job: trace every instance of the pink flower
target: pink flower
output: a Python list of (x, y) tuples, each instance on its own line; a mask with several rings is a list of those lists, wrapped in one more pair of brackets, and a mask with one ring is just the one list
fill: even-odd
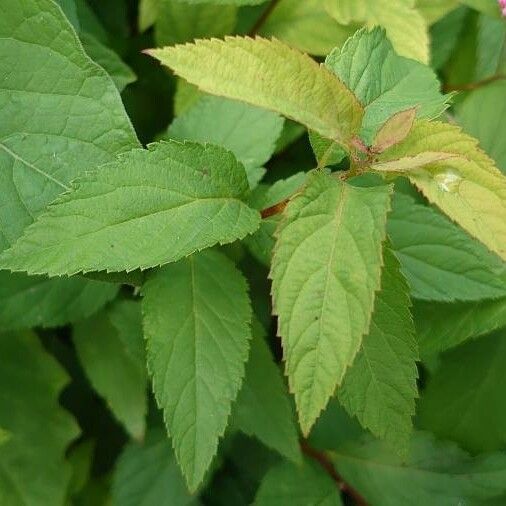
[(506, 0), (498, 0), (499, 5), (501, 9), (503, 16), (505, 16), (506, 18)]

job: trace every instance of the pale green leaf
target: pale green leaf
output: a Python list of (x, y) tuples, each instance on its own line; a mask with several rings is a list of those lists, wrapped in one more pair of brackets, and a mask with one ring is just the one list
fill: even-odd
[[(271, 186), (264, 185), (262, 184), (251, 193), (248, 200), (251, 206), (260, 211), (275, 205), (289, 198), (302, 188), (304, 182), (306, 177), (306, 173), (300, 172), (284, 180), (278, 180)], [(244, 241), (252, 254), (257, 260), (266, 265), (270, 265), (273, 250), (275, 242), (274, 234), (281, 217), (279, 213), (262, 219), (259, 229), (254, 233), (246, 237)]]
[(242, 238), (259, 227), (259, 214), (240, 200), (248, 190), (248, 184), (243, 166), (227, 151), (216, 146), (171, 141), (152, 144), (148, 150), (134, 150), (121, 156), (117, 161), (101, 167), (99, 171), (87, 174), (76, 182), (73, 191), (63, 195), (29, 228), (21, 239), (1, 256), (1, 267), (37, 274), (57, 275), (100, 270), (120, 271), (151, 267), (178, 260), (197, 250)]
[(129, 84), (133, 82), (137, 79), (133, 71), (124, 63), (116, 52), (104, 45), (92, 35), (87, 33), (80, 33), (80, 39), (87, 54), (109, 74), (120, 92)]
[(386, 215), (390, 205), (390, 187), (358, 188), (342, 182), (332, 176), (316, 170), (308, 178), (306, 186), (287, 206), (280, 225), (270, 274), (273, 280), (274, 313), (278, 315), (278, 332), (282, 340), (290, 389), (294, 394), (302, 432), (307, 434), (351, 364), (369, 327), (375, 292), (379, 287), (382, 261), (382, 242), (385, 236)]
[(459, 107), (457, 115), (458, 122), (462, 125), (463, 130), (478, 139), (481, 147), (494, 159), (499, 169), (506, 175), (506, 143), (501, 136), (506, 132), (506, 81), (503, 80), (473, 91)]
[(421, 301), (415, 303), (413, 310), (419, 343), (421, 353), (427, 356), (455, 346), (471, 338), (475, 338), (506, 326), (506, 297), (495, 300), (486, 300), (474, 302), (448, 303), (437, 304)]
[(232, 32), (235, 26), (237, 10), (233, 5), (224, 6), (214, 5), (210, 3), (195, 4), (177, 0), (159, 0), (155, 25), (155, 32), (157, 44), (162, 45), (170, 45), (182, 43), (200, 38), (215, 37), (220, 37)]
[(198, 102), (198, 101), (204, 94), (195, 86), (180, 78), (177, 79), (176, 90), (174, 96), (174, 113), (176, 117), (181, 115), (187, 111)]
[(14, 334), (0, 334), (0, 354), (2, 358), (0, 366), (0, 426), (9, 433), (9, 439), (0, 447), (0, 504), (7, 506), (39, 506), (43, 505), (64, 506), (71, 473), (71, 469), (65, 458), (65, 453), (68, 446), (79, 434), (78, 426), (68, 412), (62, 409), (58, 402), (58, 398), (68, 379), (64, 371), (54, 358), (48, 355), (35, 335), (26, 333)]
[(478, 148), (476, 140), (462, 133), (459, 127), (444, 123), (418, 120), (409, 135), (404, 141), (384, 152), (379, 158), (380, 162), (397, 160), (406, 156), (414, 156), (431, 151), (445, 152), (456, 157), (432, 163), (417, 171), (408, 170), (405, 175), (417, 186), (428, 199), (439, 207), (452, 219), (473, 236), (477, 238), (491, 250), (506, 260), (506, 179), (494, 165), (493, 161)]
[(414, 6), (414, 0), (324, 0), (325, 6), (330, 14), (339, 22), (345, 24), (356, 22), (362, 23), (371, 28), (378, 25), (384, 27), (389, 38), (399, 54), (428, 64), (429, 54), (429, 42), (427, 30), (427, 24), (424, 18)]
[(381, 152), (403, 140), (409, 134), (416, 116), (416, 108), (415, 107), (396, 113), (389, 118), (381, 127), (375, 136), (372, 148), (375, 152)]
[(368, 143), (372, 142), (374, 135), (385, 122), (394, 114), (416, 106), (418, 118), (436, 118), (447, 108), (448, 97), (441, 94), (437, 77), (432, 69), (416, 61), (398, 55), (387, 38), (384, 30), (377, 28), (369, 32), (361, 30), (348, 40), (342, 49), (336, 49), (327, 58), (325, 64), (333, 72), (354, 92), (365, 108), (365, 112), (361, 134)]
[(506, 440), (506, 405), (504, 401), (504, 392), (506, 388), (506, 376), (503, 371), (506, 360), (506, 330), (503, 329), (492, 335), (467, 343), (444, 355), (434, 376), (430, 378), (419, 405), (419, 425), (434, 432), (437, 436), (453, 440), (474, 453), (489, 451), (504, 447)]
[(483, 504), (472, 502), (496, 497), (504, 493), (506, 486), (506, 454), (500, 452), (473, 458), (452, 443), (435, 441), (432, 435), (416, 432), (411, 442), (409, 455), (406, 459), (391, 450), (383, 443), (369, 439), (343, 446), (335, 453), (334, 460), (338, 472), (348, 484), (357, 489), (369, 504), (376, 506), (424, 506), (428, 505), (453, 506), (468, 504)]
[(148, 433), (144, 442), (129, 443), (120, 456), (113, 477), (112, 495), (115, 506), (187, 506), (199, 504), (197, 500), (191, 497), (187, 490), (168, 440), (162, 429), (153, 429)]
[(203, 143), (207, 142), (221, 146), (232, 152), (235, 156), (245, 167), (251, 186), (256, 186), (256, 182), (252, 179), (258, 171), (269, 159), (275, 150), (276, 142), (282, 130), (284, 121), (280, 116), (269, 111), (257, 108), (244, 103), (213, 96), (206, 96), (201, 98), (187, 112), (175, 119), (166, 133), (166, 137), (182, 141), (189, 140)]
[(280, 113), (337, 142), (347, 144), (360, 127), (363, 111), (355, 97), (344, 85), (324, 67), (319, 65), (309, 57), (275, 40), (228, 37), (224, 40), (199, 40), (194, 43), (153, 50), (149, 52), (186, 80), (209, 93), (239, 100)]
[(191, 490), (195, 490), (200, 483), (216, 452), (219, 438), (223, 435), (233, 402), (241, 386), (249, 348), (251, 311), (246, 282), (230, 260), (220, 253), (207, 250), (165, 267), (153, 273), (143, 288), (143, 311), (149, 370), (153, 379), (153, 389), (159, 405), (164, 410), (164, 417), (178, 460)]
[(59, 7), (52, 0), (2, 0), (0, 7), (0, 75), (4, 76), (0, 85), (0, 187), (2, 197), (0, 212), (0, 250), (12, 244), (56, 196), (68, 189), (70, 181), (86, 170), (114, 159), (115, 155), (138, 146), (134, 132), (121, 103), (118, 92), (109, 76), (86, 55), (74, 30)]
[(298, 466), (285, 462), (279, 464), (268, 471), (261, 483), (254, 502), (254, 506), (342, 506), (339, 488), (334, 480), (316, 463), (306, 460), (302, 466)]
[(51, 279), (40, 276), (28, 276), (22, 273), (12, 273), (5, 271), (0, 271), (0, 327), (2, 331), (13, 330), (38, 326), (47, 327), (61, 326), (89, 316), (94, 313), (116, 296), (119, 287), (111, 283), (89, 280), (80, 277)]
[(183, 3), (194, 4), (200, 4), (205, 3), (219, 5), (233, 5), (238, 6), (258, 5), (267, 2), (267, 0), (175, 0)]
[(120, 300), (89, 319), (77, 324), (74, 329), (73, 339), (80, 362), (92, 386), (105, 400), (112, 412), (133, 438), (140, 440), (144, 436), (147, 407), (147, 380), (140, 303), (126, 300)]
[(480, 243), (470, 237), (463, 230), (433, 208), (419, 204), (408, 196), (397, 194), (394, 199), (393, 209), (389, 216), (387, 228), (394, 249), (410, 285), (412, 295), (419, 299), (443, 301), (469, 301), (490, 298), (506, 297), (506, 263), (499, 258)]
[(457, 155), (450, 153), (431, 151), (427, 151), (411, 156), (407, 156), (393, 160), (384, 162), (375, 162), (370, 167), (371, 170), (381, 172), (402, 172), (407, 173), (415, 171), (415, 169), (420, 169), (435, 163), (457, 158)]
[(415, 331), (410, 311), (410, 302), (407, 284), (401, 273), (398, 261), (388, 247), (384, 247), (383, 257), (384, 263), (381, 275), (381, 289), (376, 295), (368, 334), (364, 336), (361, 348), (351, 366), (348, 370), (338, 391), (339, 400), (351, 415), (355, 415), (363, 426), (369, 429), (374, 435), (385, 440), (402, 453), (407, 449), (412, 431), (412, 419), (415, 409), (417, 371), (416, 362), (418, 355)]
[(325, 9), (321, 0), (281, 0), (276, 5), (259, 32), (262, 36), (278, 38), (289, 45), (307, 53), (323, 56), (327, 55), (333, 48), (342, 46), (348, 37), (352, 35), (354, 31), (353, 27), (341, 25), (331, 17)]
[(295, 463), (300, 463), (301, 459), (297, 431), (293, 409), (287, 394), (287, 390), (280, 372), (264, 339), (265, 332), (258, 322), (254, 319), (250, 356), (246, 367), (245, 378), (232, 412), (232, 419), (234, 423), (240, 430), (249, 435), (255, 436), (262, 442)]

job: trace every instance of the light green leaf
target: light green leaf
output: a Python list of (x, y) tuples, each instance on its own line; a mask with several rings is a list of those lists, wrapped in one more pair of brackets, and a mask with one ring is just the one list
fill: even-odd
[(62, 409), (58, 402), (58, 398), (68, 379), (64, 371), (54, 358), (47, 354), (36, 336), (28, 333), (18, 334), (0, 334), (0, 354), (2, 358), (0, 366), (0, 425), (11, 437), (0, 447), (0, 504), (8, 506), (38, 506), (45, 505), (64, 506), (71, 470), (65, 459), (65, 452), (68, 446), (79, 434), (78, 426), (68, 412)]
[(146, 150), (134, 150), (121, 156), (118, 161), (102, 166), (98, 172), (89, 173), (76, 182), (73, 191), (63, 195), (29, 228), (21, 239), (0, 257), (1, 267), (37, 274), (61, 275), (100, 270), (121, 271), (152, 267), (177, 260), (203, 248), (234, 241), (257, 229), (260, 221), (258, 212), (248, 207), (240, 200), (248, 190), (248, 184), (243, 166), (228, 152), (216, 146), (171, 141), (153, 144)]
[(342, 46), (348, 37), (352, 35), (355, 28), (341, 25), (330, 16), (325, 9), (321, 0), (281, 0), (276, 5), (259, 32), (262, 36), (278, 38), (289, 45), (307, 53), (323, 56), (327, 55), (333, 48)]
[(416, 106), (418, 118), (436, 118), (448, 107), (448, 97), (441, 94), (437, 77), (432, 69), (416, 61), (398, 55), (387, 38), (384, 30), (377, 28), (369, 32), (360, 29), (341, 49), (335, 49), (327, 58), (325, 64), (333, 72), (354, 92), (365, 108), (365, 112), (361, 135), (369, 144), (381, 126), (394, 114)]
[(91, 384), (98, 394), (103, 397), (113, 413), (132, 437), (139, 440), (143, 438), (145, 429), (145, 419), (147, 411), (147, 380), (140, 303), (126, 300), (120, 300), (98, 314), (76, 325), (74, 329), (73, 339), (80, 362)]
[(473, 91), (459, 107), (457, 115), (458, 122), (462, 125), (463, 130), (478, 139), (481, 147), (495, 160), (499, 169), (506, 175), (506, 143), (500, 139), (500, 135), (506, 131), (506, 81), (500, 81)]
[(319, 65), (309, 57), (275, 40), (228, 37), (224, 40), (199, 40), (192, 44), (153, 50), (149, 52), (186, 80), (209, 93), (239, 100), (280, 113), (341, 144), (347, 144), (360, 127), (363, 112), (361, 106), (352, 93), (324, 67)]
[(236, 23), (237, 8), (233, 5), (223, 6), (214, 5), (210, 3), (199, 4), (176, 0), (159, 0), (155, 25), (155, 32), (157, 44), (162, 45), (170, 45), (182, 43), (200, 38), (221, 37), (232, 32)]
[(504, 392), (506, 388), (506, 377), (504, 373), (504, 366), (506, 359), (506, 330), (503, 329), (492, 335), (467, 343), (444, 355), (436, 372), (429, 380), (419, 405), (419, 426), (432, 431), (439, 437), (451, 439), (470, 451), (475, 453), (504, 448), (506, 441), (506, 405), (504, 401)]
[(281, 463), (269, 470), (263, 479), (254, 502), (254, 506), (342, 506), (339, 489), (334, 480), (320, 467), (306, 459), (302, 467), (285, 462)]
[(266, 2), (268, 0), (175, 0), (177, 1), (190, 4), (199, 4), (206, 3), (218, 5), (233, 5), (237, 6), (258, 5)]
[(407, 449), (412, 431), (412, 419), (415, 409), (417, 370), (416, 363), (418, 353), (414, 327), (410, 311), (410, 302), (407, 284), (401, 273), (398, 261), (388, 247), (384, 247), (383, 258), (384, 264), (381, 275), (381, 290), (376, 294), (369, 332), (363, 339), (361, 348), (351, 366), (346, 373), (342, 384), (338, 391), (339, 400), (350, 414), (357, 416), (360, 423), (378, 437), (385, 440), (402, 453)]
[[(260, 211), (275, 205), (291, 197), (295, 193), (302, 188), (304, 182), (306, 177), (306, 173), (300, 172), (284, 180), (278, 180), (271, 186), (262, 184), (251, 193), (249, 199), (249, 204)], [(244, 241), (252, 254), (257, 260), (266, 265), (270, 265), (273, 250), (275, 242), (274, 234), (279, 222), (281, 218), (280, 214), (276, 214), (262, 219), (259, 229), (253, 234), (246, 237)]]
[(506, 326), (506, 297), (495, 300), (486, 300), (474, 302), (450, 303), (437, 304), (420, 301), (416, 302), (413, 309), (419, 344), (421, 353), (425, 355), (433, 354), (458, 345), (468, 339), (480, 336)]
[(174, 95), (174, 113), (176, 117), (181, 115), (190, 109), (194, 105), (195, 105), (204, 94), (195, 86), (180, 78), (178, 78)]
[(257, 108), (244, 103), (213, 96), (204, 96), (186, 112), (174, 120), (167, 132), (166, 137), (182, 141), (187, 140), (218, 145), (230, 150), (245, 167), (251, 186), (256, 186), (256, 182), (251, 179), (269, 159), (275, 150), (276, 142), (282, 130), (284, 121), (280, 116), (269, 111)]
[(330, 14), (340, 23), (347, 24), (354, 22), (364, 23), (369, 28), (379, 25), (385, 28), (388, 37), (399, 54), (419, 61), (423, 63), (428, 63), (429, 51), (427, 24), (420, 12), (414, 8), (415, 0), (324, 0), (324, 4)]
[(144, 442), (129, 443), (120, 456), (114, 473), (112, 490), (113, 500), (115, 506), (186, 506), (195, 505), (199, 502), (190, 496), (188, 492), (169, 443), (162, 429), (154, 429), (148, 433)]
[(346, 482), (359, 491), (368, 503), (377, 506), (423, 506), (427, 505), (452, 506), (463, 504), (482, 504), (471, 501), (495, 498), (504, 493), (506, 480), (506, 453), (495, 453), (473, 458), (452, 443), (435, 441), (432, 435), (424, 433), (416, 433), (412, 440), (409, 455), (407, 460), (392, 451), (383, 443), (370, 439), (365, 439), (360, 443), (352, 443), (339, 449), (335, 454), (334, 460), (337, 470)]
[(56, 196), (68, 189), (70, 181), (86, 170), (114, 159), (115, 155), (139, 146), (133, 129), (123, 108), (120, 97), (112, 81), (103, 69), (91, 61), (84, 51), (75, 32), (58, 5), (50, 0), (2, 0), (0, 7), (0, 75), (9, 76), (0, 83), (0, 102), (3, 106), (0, 111), (0, 189), (2, 196), (0, 211), (0, 250), (12, 244)]
[(390, 161), (373, 163), (370, 167), (371, 171), (384, 172), (402, 172), (407, 173), (415, 171), (415, 169), (420, 169), (435, 163), (457, 158), (458, 156), (450, 153), (430, 151), (426, 151), (413, 156), (407, 156)]
[(286, 388), (278, 368), (264, 339), (265, 332), (258, 322), (254, 320), (250, 355), (246, 368), (245, 378), (232, 412), (232, 419), (235, 426), (245, 433), (256, 437), (269, 447), (277, 451), (291, 461), (297, 463), (301, 463), (301, 457), (293, 409), (287, 394)]
[(191, 256), (154, 272), (143, 288), (144, 329), (147, 342), (148, 366), (153, 379), (153, 389), (159, 405), (163, 408), (165, 420), (177, 458), (190, 488), (193, 492), (201, 482), (217, 450), (218, 442), (226, 427), (232, 404), (241, 386), (249, 348), (251, 311), (246, 282), (230, 260), (220, 253), (209, 250)]
[(478, 242), (469, 237), (463, 230), (433, 208), (418, 204), (408, 196), (396, 194), (392, 212), (389, 216), (387, 228), (394, 249), (410, 285), (412, 296), (421, 299), (443, 301), (469, 301), (490, 298), (506, 297), (506, 263)]
[(14, 330), (38, 326), (47, 327), (61, 326), (89, 316), (94, 313), (115, 297), (120, 287), (111, 283), (89, 280), (80, 277), (50, 279), (39, 276), (28, 276), (22, 273), (10, 273), (6, 271), (0, 271), (0, 327), (1, 331)]
[(124, 63), (116, 52), (104, 45), (93, 36), (87, 33), (80, 33), (80, 39), (87, 54), (109, 74), (120, 92), (129, 84), (137, 80), (137, 78), (133, 71)]
[(428, 199), (439, 207), (452, 219), (473, 236), (477, 238), (502, 258), (506, 260), (506, 179), (494, 165), (493, 161), (478, 148), (476, 140), (462, 133), (459, 127), (444, 123), (418, 120), (409, 135), (404, 141), (384, 152), (379, 158), (380, 162), (397, 160), (406, 156), (412, 156), (431, 151), (445, 152), (456, 157), (432, 163), (417, 171), (406, 171), (406, 175)]
[(278, 332), (282, 340), (290, 389), (294, 394), (301, 427), (306, 435), (351, 364), (369, 327), (375, 292), (379, 287), (382, 261), (382, 242), (385, 236), (386, 216), (390, 203), (391, 187), (360, 188), (354, 187), (320, 171), (314, 171), (308, 177), (305, 189), (288, 204), (279, 228), (270, 276), (273, 280), (274, 313), (278, 316)]

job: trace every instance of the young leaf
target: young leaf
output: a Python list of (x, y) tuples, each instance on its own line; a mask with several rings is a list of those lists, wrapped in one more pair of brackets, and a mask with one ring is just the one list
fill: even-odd
[(375, 136), (372, 150), (379, 153), (405, 139), (412, 127), (416, 116), (416, 108), (412, 108), (396, 113), (389, 118), (381, 127)]
[(457, 118), (464, 131), (475, 137), (479, 140), (481, 146), (496, 162), (499, 169), (506, 175), (506, 143), (500, 137), (506, 130), (506, 95), (506, 81), (499, 81), (490, 85), (474, 91), (468, 96), (458, 110)]
[(64, 371), (54, 358), (46, 353), (37, 337), (31, 333), (9, 334), (0, 334), (0, 355), (2, 359), (0, 367), (0, 426), (9, 434), (9, 438), (0, 448), (0, 505), (47, 505), (64, 506), (68, 484), (71, 476), (71, 469), (65, 458), (65, 452), (68, 446), (79, 434), (79, 429), (73, 418), (58, 403), (58, 398), (68, 379)]
[(18, 242), (1, 256), (0, 263), (2, 267), (37, 274), (59, 275), (101, 270), (120, 271), (152, 267), (177, 260), (203, 248), (234, 241), (257, 229), (260, 221), (258, 212), (250, 208), (240, 200), (248, 189), (248, 184), (243, 166), (227, 151), (216, 146), (171, 141), (149, 145), (149, 150), (134, 150), (121, 156), (117, 161), (101, 167), (99, 171), (90, 173), (77, 181), (72, 191), (63, 195), (29, 228)]
[(384, 439), (402, 452), (407, 449), (412, 430), (412, 419), (415, 409), (417, 371), (416, 362), (418, 355), (415, 331), (409, 308), (410, 304), (407, 284), (401, 273), (398, 261), (388, 247), (384, 247), (383, 257), (384, 263), (381, 275), (381, 289), (376, 295), (368, 334), (364, 336), (361, 348), (345, 376), (342, 384), (338, 391), (339, 400), (351, 415), (356, 415), (361, 424), (378, 437)]
[(475, 453), (503, 448), (506, 440), (506, 406), (504, 400), (504, 393), (506, 386), (506, 377), (504, 373), (504, 364), (506, 360), (506, 330), (502, 329), (492, 335), (465, 344), (442, 356), (440, 365), (433, 377), (430, 378), (419, 404), (419, 423), (422, 428), (433, 431), (438, 437), (451, 439), (463, 447)]
[(394, 114), (416, 106), (418, 118), (436, 118), (448, 107), (448, 96), (441, 95), (439, 82), (433, 70), (418, 62), (398, 55), (387, 38), (383, 29), (376, 28), (371, 31), (361, 30), (346, 42), (343, 48), (334, 50), (326, 59), (325, 65), (343, 81), (356, 95), (365, 107), (365, 112), (361, 134), (368, 144), (382, 125)]
[(338, 22), (348, 24), (352, 22), (358, 22), (363, 23), (370, 28), (377, 25), (384, 27), (397, 52), (402, 55), (426, 63), (429, 59), (429, 50), (427, 26), (423, 16), (415, 9), (413, 0), (324, 0), (324, 4), (328, 11)]
[(235, 425), (246, 434), (255, 436), (269, 447), (274, 449), (293, 462), (300, 463), (301, 459), (297, 429), (295, 425), (293, 409), (279, 370), (274, 362), (270, 351), (264, 339), (265, 332), (258, 322), (254, 320), (250, 355), (246, 368), (245, 378), (232, 412), (232, 419)]
[(272, 468), (264, 477), (260, 486), (254, 502), (255, 506), (342, 506), (339, 488), (333, 479), (327, 475), (325, 471), (316, 464), (306, 460), (302, 467), (284, 462)]
[(334, 76), (324, 67), (319, 65), (309, 57), (275, 40), (228, 37), (223, 40), (199, 40), (194, 43), (152, 50), (148, 52), (189, 82), (209, 93), (239, 100), (280, 113), (337, 142), (346, 145), (360, 127), (363, 111), (362, 107), (353, 94)]
[(80, 362), (93, 387), (105, 400), (113, 413), (133, 438), (140, 440), (144, 437), (147, 406), (147, 379), (140, 304), (133, 301), (124, 300), (116, 302), (105, 310), (89, 319), (75, 325), (73, 339)]
[(147, 344), (148, 366), (153, 379), (153, 388), (158, 404), (162, 407), (167, 427), (177, 458), (192, 492), (200, 484), (217, 450), (218, 442), (226, 427), (232, 404), (241, 386), (249, 348), (251, 311), (246, 282), (230, 260), (220, 253), (209, 250), (194, 255), (154, 272), (143, 288), (144, 327)]
[(279, 316), (278, 332), (282, 339), (290, 390), (294, 393), (302, 431), (307, 434), (320, 412), (325, 406), (353, 360), (369, 327), (375, 292), (379, 287), (382, 258), (382, 242), (385, 236), (386, 216), (390, 203), (391, 187), (360, 188), (354, 187), (320, 171), (310, 173), (305, 189), (290, 202), (286, 209), (278, 231), (278, 240), (275, 248), (271, 272), (273, 283), (274, 312)]
[(114, 159), (115, 155), (138, 146), (138, 142), (114, 84), (104, 70), (90, 60), (86, 54), (74, 30), (60, 8), (52, 0), (2, 0), (0, 7), (0, 75), (5, 77), (0, 84), (0, 168), (0, 187), (2, 198), (0, 209), (0, 251), (12, 244), (55, 197), (68, 189), (70, 181), (86, 170)]
[(77, 277), (73, 278), (57, 278), (53, 279), (37, 276), (28, 276), (22, 273), (12, 273), (5, 271), (0, 271), (0, 330), (14, 330), (38, 326), (47, 327), (61, 326), (87, 317), (94, 313), (115, 297), (120, 287), (111, 283), (89, 280)]
[(506, 489), (506, 455), (500, 452), (473, 458), (453, 444), (445, 442), (436, 442), (431, 435), (424, 433), (416, 433), (412, 439), (409, 455), (407, 461), (381, 442), (369, 439), (343, 446), (335, 454), (334, 460), (337, 470), (344, 480), (359, 491), (369, 504), (376, 506), (416, 506), (434, 504), (440, 506), (454, 506), (460, 504), (486, 504), (485, 500), (500, 496)]
[(472, 239), (463, 230), (433, 208), (418, 204), (410, 197), (397, 193), (393, 201), (393, 208), (388, 220), (387, 229), (394, 249), (410, 285), (412, 295), (419, 299), (443, 301), (469, 301), (490, 298), (506, 297), (506, 263), (500, 259), (479, 242)]
[(145, 506), (184, 506), (197, 505), (198, 501), (190, 496), (165, 434), (162, 429), (154, 429), (148, 433), (144, 442), (135, 442), (128, 444), (120, 456), (114, 473), (112, 489), (113, 500), (116, 506), (137, 506), (141, 504)]
[(239, 102), (213, 96), (204, 96), (185, 113), (174, 120), (167, 132), (166, 137), (182, 141), (189, 140), (203, 143), (207, 142), (221, 146), (231, 151), (244, 166), (251, 186), (256, 186), (255, 176), (262, 176), (265, 171), (262, 167), (269, 159), (273, 153), (284, 122), (282, 118), (276, 114)]
[(442, 303), (437, 305), (422, 301), (417, 301), (414, 305), (413, 311), (420, 349), (422, 355), (430, 355), (456, 346), (469, 339), (478, 337), (506, 326), (506, 297), (495, 300), (484, 300), (475, 302), (457, 303)]
[(462, 133), (460, 128), (449, 124), (419, 120), (415, 124), (409, 135), (404, 141), (389, 149), (379, 156), (379, 162), (390, 162), (408, 156), (414, 156), (433, 151), (443, 152), (455, 156), (442, 161), (436, 161), (427, 165), (422, 169), (413, 171), (408, 169), (404, 173), (422, 192), (428, 199), (442, 209), (447, 215), (499, 256), (506, 260), (506, 179), (495, 167), (493, 161), (478, 148), (476, 140)]

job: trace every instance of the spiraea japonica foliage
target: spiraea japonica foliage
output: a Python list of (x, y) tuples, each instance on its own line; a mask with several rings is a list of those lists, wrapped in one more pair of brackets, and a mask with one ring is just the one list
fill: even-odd
[(302, 505), (440, 506), (506, 504), (506, 20), (503, 0), (113, 0), (0, 0), (0, 506), (118, 505)]

